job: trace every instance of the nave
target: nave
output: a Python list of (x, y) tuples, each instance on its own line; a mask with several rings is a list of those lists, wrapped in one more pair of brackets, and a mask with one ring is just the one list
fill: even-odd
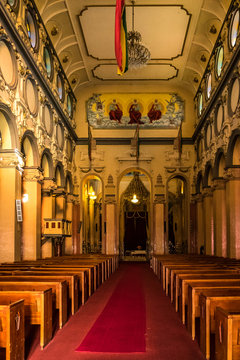
[[(62, 329), (57, 332), (50, 343), (41, 351), (39, 345), (39, 339), (36, 338), (29, 352), (27, 359), (35, 360), (46, 359), (50, 360), (61, 359), (66, 360), (79, 359), (83, 360), (112, 359), (117, 359), (170, 360), (176, 359), (193, 360), (202, 360), (203, 357), (196, 342), (193, 342), (190, 335), (182, 324), (178, 315), (171, 304), (169, 299), (164, 293), (158, 279), (153, 273), (148, 264), (144, 263), (121, 263), (119, 269), (100, 287), (68, 322)], [(96, 352), (76, 351), (103, 312), (106, 308), (119, 285), (123, 287), (130, 277), (132, 282), (134, 280), (131, 274), (137, 274), (144, 295), (146, 312), (146, 332), (145, 336), (146, 344), (145, 352), (129, 353), (124, 353)], [(135, 287), (133, 282), (129, 292), (125, 294), (126, 298), (134, 299), (134, 293)], [(132, 322), (129, 315), (129, 323)], [(105, 327), (109, 326), (106, 322)]]

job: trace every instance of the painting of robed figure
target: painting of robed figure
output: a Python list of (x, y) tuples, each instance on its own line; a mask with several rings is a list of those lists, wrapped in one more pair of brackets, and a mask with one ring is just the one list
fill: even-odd
[(137, 124), (142, 128), (150, 129), (163, 128), (178, 128), (183, 120), (184, 118), (184, 103), (180, 96), (174, 93), (141, 93), (143, 94), (135, 93), (108, 93), (106, 94), (94, 94), (87, 100), (87, 119), (90, 126), (97, 129), (104, 129), (135, 128)]

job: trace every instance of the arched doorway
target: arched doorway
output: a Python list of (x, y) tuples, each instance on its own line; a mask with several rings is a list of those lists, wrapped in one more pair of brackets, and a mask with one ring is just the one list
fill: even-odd
[(175, 176), (168, 181), (167, 190), (168, 203), (167, 220), (168, 227), (167, 236), (167, 244), (169, 253), (187, 253), (188, 249), (188, 219), (187, 196), (187, 186), (186, 181), (183, 177), (179, 176)]
[(83, 253), (102, 253), (102, 232), (103, 227), (102, 196), (102, 182), (100, 178), (94, 175), (88, 175), (84, 180), (82, 186), (83, 213), (83, 227), (82, 232), (83, 236), (82, 243), (82, 249)]
[(149, 234), (150, 214), (150, 182), (146, 174), (138, 170), (127, 172), (122, 178), (119, 184), (120, 206), (120, 240), (119, 245), (121, 258), (124, 260), (144, 260), (148, 258), (150, 248), (149, 244), (150, 238)]

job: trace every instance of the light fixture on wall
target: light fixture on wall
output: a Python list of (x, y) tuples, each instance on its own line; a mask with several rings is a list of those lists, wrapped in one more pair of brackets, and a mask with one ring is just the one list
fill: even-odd
[(135, 204), (139, 202), (139, 201), (136, 196), (136, 194), (133, 194), (133, 199), (132, 197), (131, 202)]
[(145, 46), (141, 44), (142, 37), (140, 33), (139, 32), (134, 30), (134, 8), (135, 0), (131, 0), (132, 6), (132, 30), (127, 32), (128, 48), (128, 65), (131, 70), (131, 68), (136, 69), (141, 68), (147, 64), (147, 63), (150, 59), (150, 52)]
[(89, 197), (91, 200), (94, 200), (98, 197), (95, 195), (95, 191), (94, 191), (92, 186), (90, 186), (90, 189), (88, 193)]
[(28, 193), (27, 195), (26, 193), (22, 195), (22, 202), (24, 203), (28, 202), (29, 198)]

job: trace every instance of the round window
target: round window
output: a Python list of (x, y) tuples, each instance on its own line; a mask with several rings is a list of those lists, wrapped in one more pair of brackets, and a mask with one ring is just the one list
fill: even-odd
[(235, 78), (232, 83), (230, 99), (230, 109), (233, 115), (233, 113), (235, 113), (239, 100), (239, 89), (240, 91), (239, 84), (239, 79), (237, 78)]
[(211, 94), (212, 86), (212, 76), (210, 72), (207, 76), (206, 83), (206, 95), (207, 99), (209, 99)]
[(224, 118), (224, 111), (223, 106), (224, 105), (220, 104), (217, 106), (215, 120), (216, 121), (216, 125), (217, 135), (220, 133), (222, 126)]
[(231, 48), (233, 48), (236, 44), (238, 34), (239, 30), (240, 13), (238, 8), (232, 15), (230, 24), (229, 37), (229, 43)]
[(215, 63), (216, 67), (216, 73), (217, 77), (220, 77), (222, 70), (224, 55), (224, 53), (223, 46), (219, 46), (221, 47), (218, 47), (216, 55)]
[(15, 74), (16, 67), (15, 58), (13, 58), (11, 45), (3, 40), (0, 40), (0, 69), (3, 77), (5, 81), (10, 87), (14, 87), (14, 86), (16, 82), (16, 72)]
[(32, 115), (36, 115), (37, 113), (38, 106), (37, 95), (37, 90), (36, 85), (34, 80), (30, 78), (27, 78), (26, 83), (26, 100), (29, 110)]
[(211, 126), (209, 123), (206, 130), (206, 144), (207, 148), (209, 148), (211, 140), (212, 135)]
[(49, 49), (50, 48), (44, 47), (44, 51), (43, 56), (45, 66), (48, 78), (52, 78), (52, 72), (53, 68), (52, 63), (52, 58), (51, 53)]
[(38, 34), (37, 30), (36, 21), (34, 16), (32, 12), (28, 9), (27, 11), (26, 9), (26, 26), (27, 32), (32, 48), (36, 49), (37, 45), (37, 40)]
[(63, 149), (64, 141), (64, 131), (62, 125), (59, 123), (58, 123), (56, 132), (57, 142), (59, 146), (60, 149)]
[(57, 89), (60, 100), (63, 101), (64, 99), (64, 82), (62, 76), (63, 75), (58, 74), (57, 77)]
[(46, 104), (43, 109), (43, 119), (47, 133), (50, 137), (52, 135), (53, 125), (52, 116), (52, 112), (49, 106), (49, 105)]

